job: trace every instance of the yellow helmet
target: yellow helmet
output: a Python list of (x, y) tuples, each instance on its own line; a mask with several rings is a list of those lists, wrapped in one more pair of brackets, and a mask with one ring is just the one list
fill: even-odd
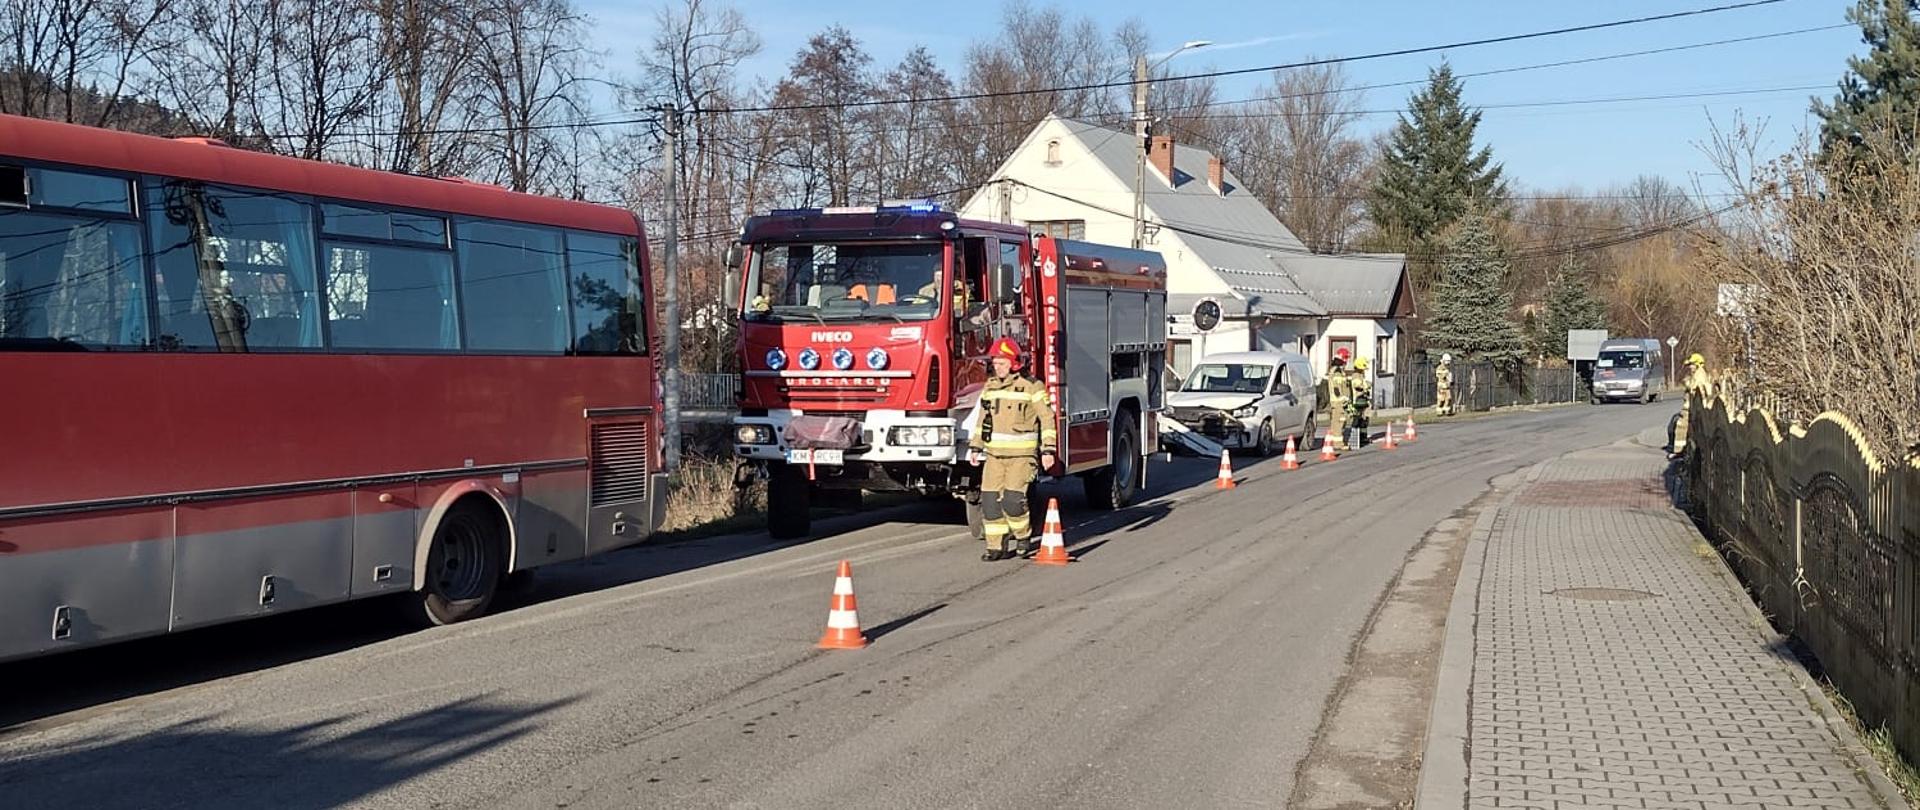
[(1704, 366), (1706, 361), (1702, 354), (1698, 353), (1692, 353), (1686, 361), (1687, 365), (1691, 365)]
[(1358, 357), (1353, 362), (1353, 366), (1355, 369), (1365, 371), (1369, 366), (1369, 362), (1367, 357)]

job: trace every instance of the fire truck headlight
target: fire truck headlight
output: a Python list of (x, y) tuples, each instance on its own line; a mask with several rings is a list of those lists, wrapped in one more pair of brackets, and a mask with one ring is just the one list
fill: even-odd
[(769, 425), (758, 424), (745, 424), (736, 426), (735, 435), (736, 444), (751, 445), (765, 445), (773, 443), (773, 433)]
[(905, 426), (891, 428), (889, 443), (898, 446), (951, 446), (953, 442), (953, 428), (944, 426)]
[(798, 362), (803, 369), (810, 371), (815, 370), (819, 367), (820, 361), (820, 357), (817, 351), (810, 346), (801, 350), (798, 356)]
[(835, 368), (842, 371), (851, 369), (854, 363), (854, 356), (852, 352), (845, 347), (839, 347), (834, 350), (832, 354), (832, 362)]
[(871, 369), (876, 370), (881, 370), (887, 367), (889, 360), (889, 355), (883, 348), (875, 347), (868, 351), (865, 358), (867, 366)]
[(775, 348), (769, 350), (765, 356), (766, 365), (771, 370), (778, 371), (784, 369), (787, 363), (787, 354), (781, 349)]

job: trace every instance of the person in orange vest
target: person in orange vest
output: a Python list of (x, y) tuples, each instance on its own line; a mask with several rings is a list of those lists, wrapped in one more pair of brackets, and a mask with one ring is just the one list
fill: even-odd
[(1051, 469), (1056, 462), (1057, 431), (1051, 399), (1044, 384), (1020, 372), (1024, 353), (1018, 342), (1003, 336), (992, 345), (989, 353), (992, 375), (981, 394), (979, 423), (970, 435), (970, 460), (983, 465), (980, 492), (986, 549), (981, 559), (990, 562), (1016, 557), (1033, 550), (1032, 523), (1027, 491), (1042, 469)]

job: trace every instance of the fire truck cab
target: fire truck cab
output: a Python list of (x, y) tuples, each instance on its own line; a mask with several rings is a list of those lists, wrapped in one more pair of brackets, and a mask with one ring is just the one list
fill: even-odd
[(865, 490), (951, 494), (964, 500), (977, 531), (977, 466), (966, 463), (966, 449), (987, 371), (986, 350), (1000, 336), (1014, 337), (1029, 349), (1028, 374), (1047, 383), (1059, 421), (1060, 460), (1043, 475), (1081, 477), (1092, 502), (1113, 509), (1138, 496), (1164, 397), (1166, 265), (1158, 253), (1051, 239), (1016, 225), (964, 220), (927, 202), (858, 207), (780, 210), (748, 219), (729, 258), (729, 303), (740, 317), (741, 412), (734, 422), (733, 443), (741, 486), (759, 477), (768, 481), (768, 531), (779, 538), (808, 534), (808, 510), (815, 494)]

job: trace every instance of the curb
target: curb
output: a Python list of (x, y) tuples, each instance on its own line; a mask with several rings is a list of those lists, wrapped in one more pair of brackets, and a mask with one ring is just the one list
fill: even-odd
[[(1852, 725), (1827, 696), (1825, 689), (1814, 680), (1803, 661), (1796, 656), (1792, 663), (1782, 662), (1783, 667), (1804, 694), (1832, 737), (1836, 748), (1886, 808), (1910, 808), (1910, 803), (1886, 775), (1879, 762), (1868, 749)], [(1674, 518), (1683, 522), (1692, 529), (1697, 541), (1713, 548), (1712, 565), (1726, 586), (1738, 596), (1737, 600), (1760, 636), (1783, 649), (1793, 649), (1784, 643), (1789, 638), (1778, 632), (1764, 612), (1753, 602), (1752, 595), (1719, 551), (1684, 512), (1669, 507)]]
[(1477, 602), (1493, 523), (1525, 487), (1558, 457), (1494, 478), (1489, 488), (1498, 491), (1502, 479), (1520, 478), (1518, 483), (1477, 514), (1465, 548), (1449, 610), (1415, 799), (1415, 808), (1464, 808), (1467, 802), (1471, 722), (1471, 691), (1477, 628)]

